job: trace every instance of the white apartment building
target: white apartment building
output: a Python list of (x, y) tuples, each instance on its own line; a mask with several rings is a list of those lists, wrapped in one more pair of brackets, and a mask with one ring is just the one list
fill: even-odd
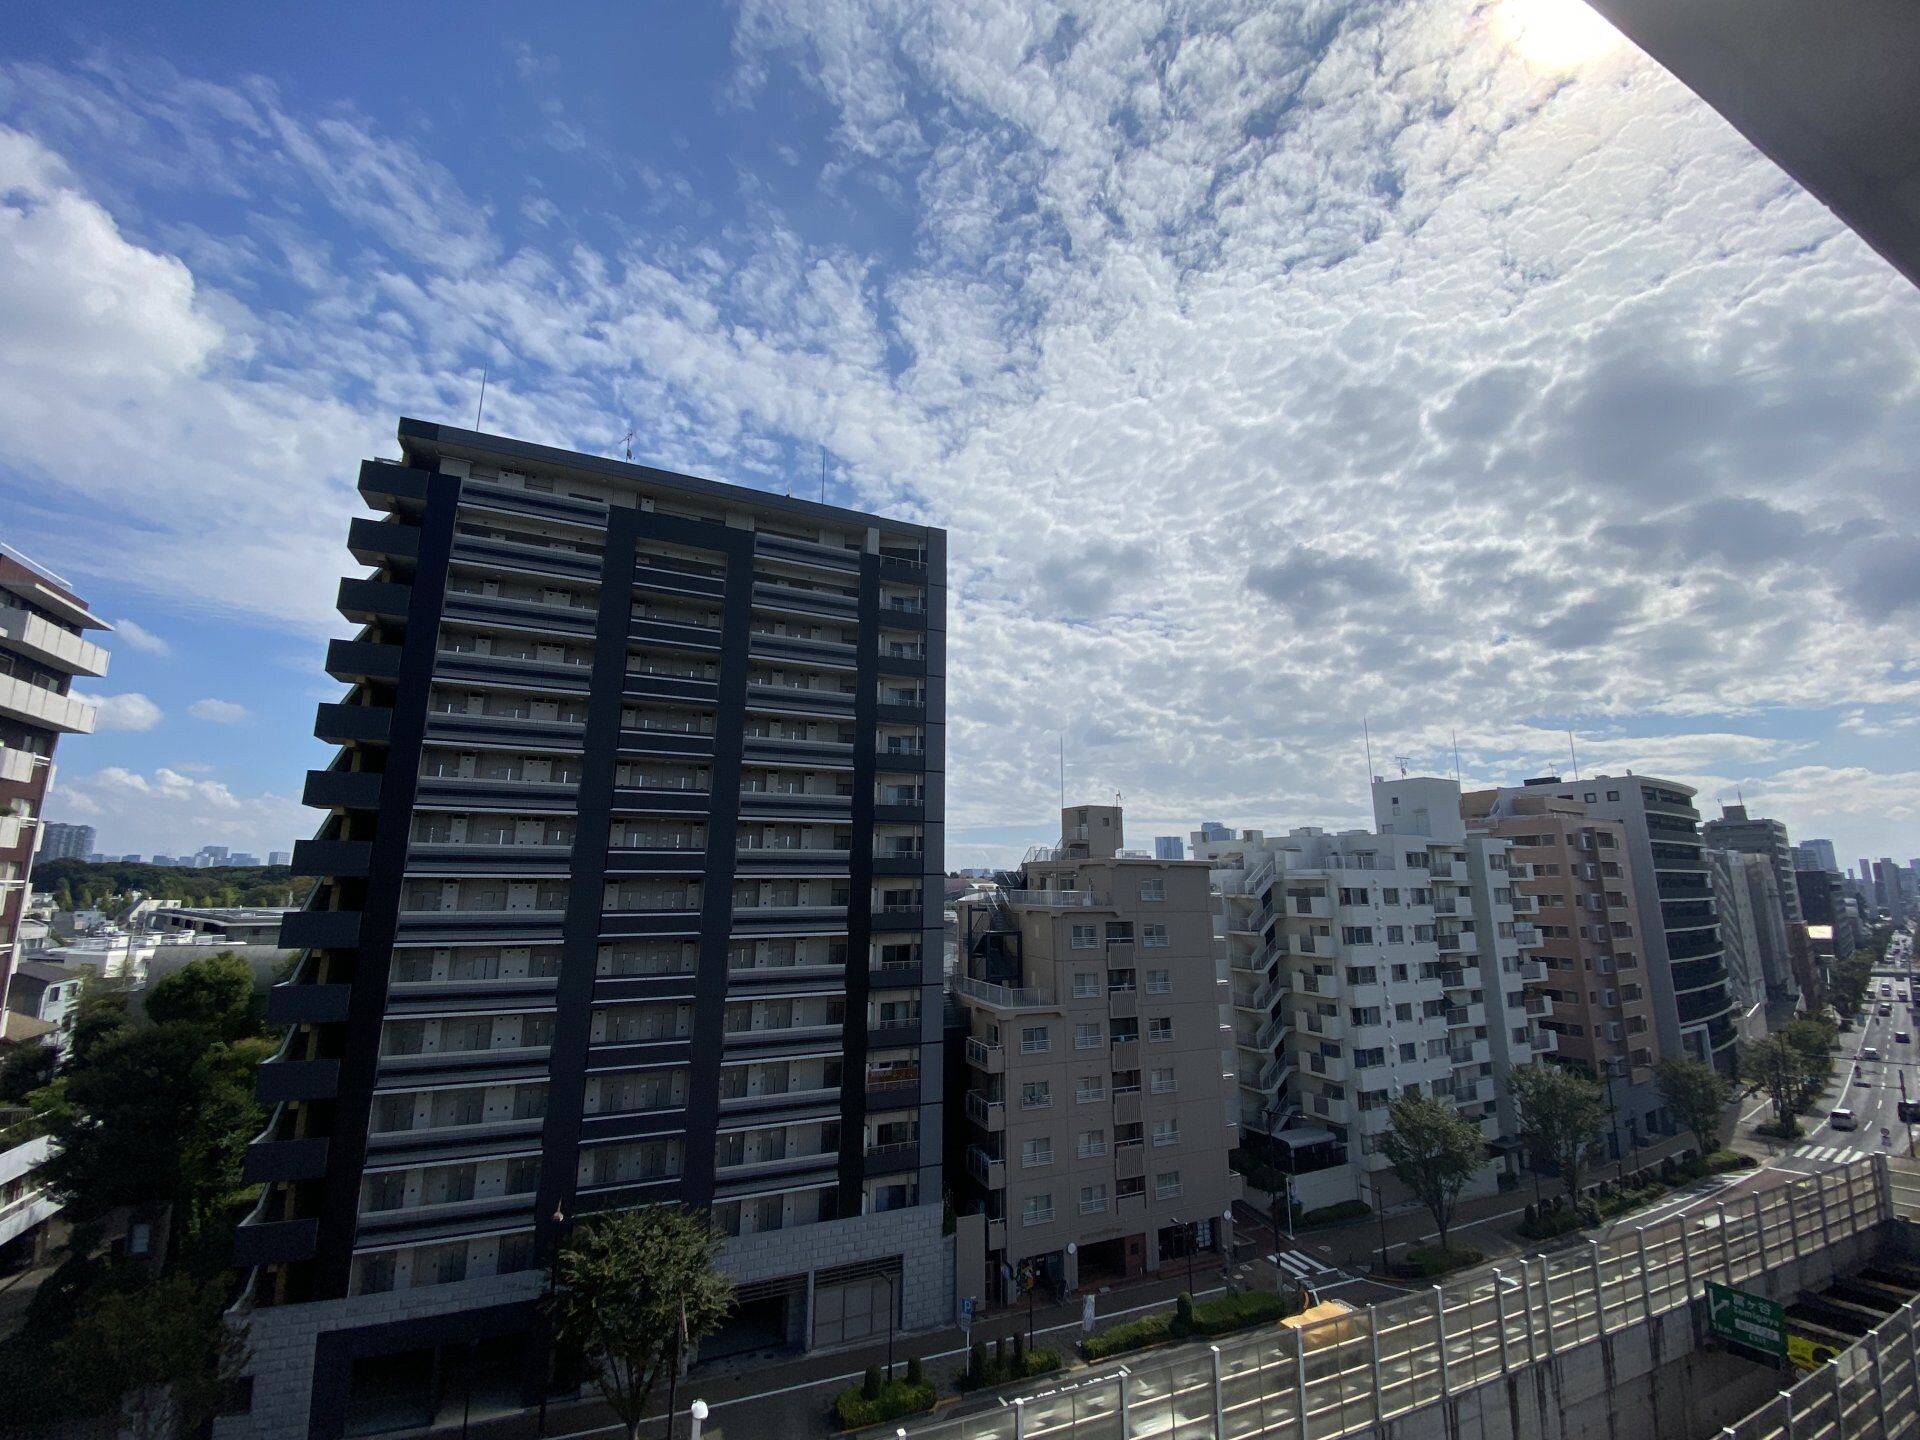
[[(1511, 1116), (1499, 1082), (1505, 1072), (1553, 1049), (1554, 1038), (1538, 1024), (1550, 1010), (1546, 999), (1528, 993), (1534, 932), (1516, 913), (1506, 840), (1466, 833), (1454, 782), (1424, 777), (1374, 783), (1375, 830), (1332, 833), (1310, 826), (1272, 837), (1255, 830), (1221, 841), (1194, 835), (1195, 856), (1212, 863), (1219, 927), (1227, 947), (1243, 1134), (1265, 1136), (1277, 1164), (1295, 1174), (1295, 1199), (1306, 1209), (1353, 1199), (1392, 1206), (1405, 1198), (1378, 1146), (1394, 1096), (1415, 1092), (1450, 1101), (1461, 1114), (1478, 1122), (1494, 1151), (1511, 1150)], [(1492, 1163), (1470, 1194), (1496, 1186)]]

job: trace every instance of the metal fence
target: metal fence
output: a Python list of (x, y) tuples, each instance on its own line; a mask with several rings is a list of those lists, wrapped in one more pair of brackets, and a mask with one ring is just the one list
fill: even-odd
[[(1884, 1157), (1871, 1157), (1691, 1214), (1635, 1229), (1630, 1236), (1509, 1263), (1468, 1280), (1296, 1329), (1270, 1326), (1207, 1346), (1138, 1355), (1093, 1367), (1087, 1376), (978, 1414), (914, 1428), (914, 1440), (1301, 1440), (1330, 1440), (1415, 1410), (1609, 1333), (1685, 1307), (1709, 1279), (1733, 1285), (1873, 1228), (1898, 1210), (1920, 1209), (1920, 1176), (1902, 1174), (1899, 1196)], [(1799, 1427), (1751, 1431), (1753, 1437), (1789, 1436), (1791, 1440), (1861, 1431)]]

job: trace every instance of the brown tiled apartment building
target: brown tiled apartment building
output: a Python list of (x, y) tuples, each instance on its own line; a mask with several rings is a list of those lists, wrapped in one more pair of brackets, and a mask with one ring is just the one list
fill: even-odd
[[(1545, 965), (1545, 981), (1533, 986), (1552, 1000), (1552, 1018), (1540, 1022), (1558, 1035), (1554, 1055), (1559, 1063), (1576, 1065), (1596, 1077), (1628, 1082), (1629, 1090), (1650, 1091), (1659, 1049), (1638, 919), (1639, 901), (1623, 824), (1592, 817), (1583, 802), (1548, 793), (1481, 791), (1462, 796), (1469, 827), (1511, 841), (1513, 862), (1530, 866), (1529, 879), (1514, 881), (1517, 911), (1520, 897), (1530, 897), (1539, 940), (1535, 956)], [(1629, 1136), (1645, 1136), (1647, 1119), (1628, 1104), (1619, 1117)]]
[(1221, 1013), (1226, 993), (1215, 955), (1208, 867), (1204, 863), (1162, 860), (1123, 851), (1119, 807), (1085, 806), (1063, 810), (1062, 844), (1030, 853), (1018, 885), (962, 903), (955, 993), (967, 1016), (966, 1207), (988, 1215), (988, 1295), (1004, 1295), (1007, 1277), (1031, 1263), (1043, 1286), (1071, 1288), (1158, 1270), (1165, 1260), (1224, 1243), (1225, 1218), (1242, 1185), (1227, 1163), (1238, 1132), (1228, 1115), (1235, 1095)]

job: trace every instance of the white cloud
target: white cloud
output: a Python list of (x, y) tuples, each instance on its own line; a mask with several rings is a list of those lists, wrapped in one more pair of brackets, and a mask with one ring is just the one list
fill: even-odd
[(117, 695), (91, 696), (82, 695), (78, 698), (93, 700), (97, 707), (96, 730), (100, 732), (144, 732), (153, 730), (164, 718), (163, 711), (147, 696), (137, 691)]
[[(1455, 730), (1469, 774), (1492, 782), (1562, 763), (1570, 725), (1587, 764), (1656, 769), (1726, 788), (1808, 769), (1805, 740), (1770, 740), (1782, 713), (1860, 708), (1840, 738), (1864, 745), (1914, 708), (1920, 533), (1902, 498), (1920, 442), (1920, 297), (1662, 71), (1624, 45), (1560, 73), (1511, 52), (1486, 7), (1353, 2), (1333, 24), (1311, 8), (1118, 0), (1077, 13), (1007, 0), (930, 11), (895, 0), (745, 0), (734, 40), (740, 103), (797, 82), (830, 108), (833, 141), (815, 179), (828, 204), (881, 205), (912, 244), (864, 251), (751, 175), (725, 227), (672, 223), (593, 243), (542, 193), (520, 203), (524, 244), (504, 252), (488, 209), (427, 152), (343, 111), (316, 120), (258, 81), (188, 81), (151, 65), (77, 76), (14, 66), (0, 185), (0, 320), (26, 327), (19, 354), (0, 353), (0, 461), (99, 524), (91, 549), (126, 584), (317, 633), (328, 629), (355, 460), (384, 450), (395, 412), (470, 417), (472, 374), (490, 364), (489, 428), (603, 452), (632, 415), (643, 459), (781, 489), (830, 448), (835, 496), (949, 528), (950, 833), (956, 854), (1018, 853), (1007, 828), (1052, 829), (1056, 732), (1068, 730), (1073, 791), (1126, 798), (1136, 834), (1183, 833), (1201, 813), (1242, 824), (1353, 823), (1365, 807), (1362, 716), (1385, 754), (1446, 771)], [(274, 225), (170, 239), (118, 198), (129, 170), (181, 184), (247, 184)], [(529, 136), (551, 63), (511, 43), (505, 59), (529, 86)], [(260, 264), (297, 268), (298, 300), (256, 301)]]
[(113, 622), (114, 628), (113, 639), (136, 650), (151, 654), (164, 656), (171, 653), (171, 646), (169, 642), (130, 619), (120, 619)]
[(194, 718), (218, 724), (236, 724), (248, 718), (250, 712), (240, 704), (215, 698), (205, 698), (192, 702), (188, 707), (188, 714)]
[(312, 832), (313, 816), (294, 799), (271, 793), (237, 794), (220, 781), (194, 778), (168, 766), (144, 773), (122, 767), (108, 767), (89, 775), (75, 776), (64, 770), (49, 800), (49, 819), (79, 818), (97, 828), (103, 848), (112, 853), (190, 853), (204, 844), (221, 844), (263, 855), (271, 849), (286, 849), (292, 837)]

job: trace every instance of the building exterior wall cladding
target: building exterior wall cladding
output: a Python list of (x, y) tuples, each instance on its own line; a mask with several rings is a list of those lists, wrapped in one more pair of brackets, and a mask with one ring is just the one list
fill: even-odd
[[(559, 1229), (601, 1210), (671, 1202), (710, 1212), (738, 1259), (781, 1252), (793, 1276), (813, 1264), (906, 1261), (902, 1235), (920, 1249), (942, 1193), (940, 1027), (944, 774), (944, 533), (861, 513), (414, 421), (401, 421), (402, 461), (363, 465), (360, 491), (384, 518), (354, 521), (349, 546), (374, 577), (342, 582), (340, 610), (361, 629), (328, 651), (346, 703), (322, 707), (316, 733), (342, 744), (333, 770), (309, 776), (308, 795), (328, 816), (292, 864), (320, 880), (308, 910), (288, 916), (282, 942), (306, 952), (270, 1012), (291, 1027), (263, 1082), (280, 1102), (249, 1163), (270, 1176), (323, 1140), (324, 1174), (273, 1180), (238, 1240), (242, 1260), (256, 1266), (256, 1325), (289, 1326), (276, 1311), (364, 1301), (368, 1312), (458, 1309), (463, 1285), (544, 1271)], [(309, 1377), (262, 1371), (254, 1392), (298, 1390)], [(904, 1299), (910, 1314), (951, 1307), (947, 1289)]]
[(1032, 1262), (1041, 1281), (1069, 1285), (1160, 1268), (1164, 1235), (1174, 1247), (1215, 1244), (1219, 1222), (1242, 1188), (1227, 1159), (1238, 1138), (1206, 868), (1195, 864), (1119, 854), (1120, 814), (1113, 807), (1080, 807), (1064, 812), (1062, 846), (1027, 859), (1021, 890), (963, 905), (958, 993), (968, 1030), (968, 1194), (989, 1219), (987, 1294), (1001, 1294), (1006, 1272)]

